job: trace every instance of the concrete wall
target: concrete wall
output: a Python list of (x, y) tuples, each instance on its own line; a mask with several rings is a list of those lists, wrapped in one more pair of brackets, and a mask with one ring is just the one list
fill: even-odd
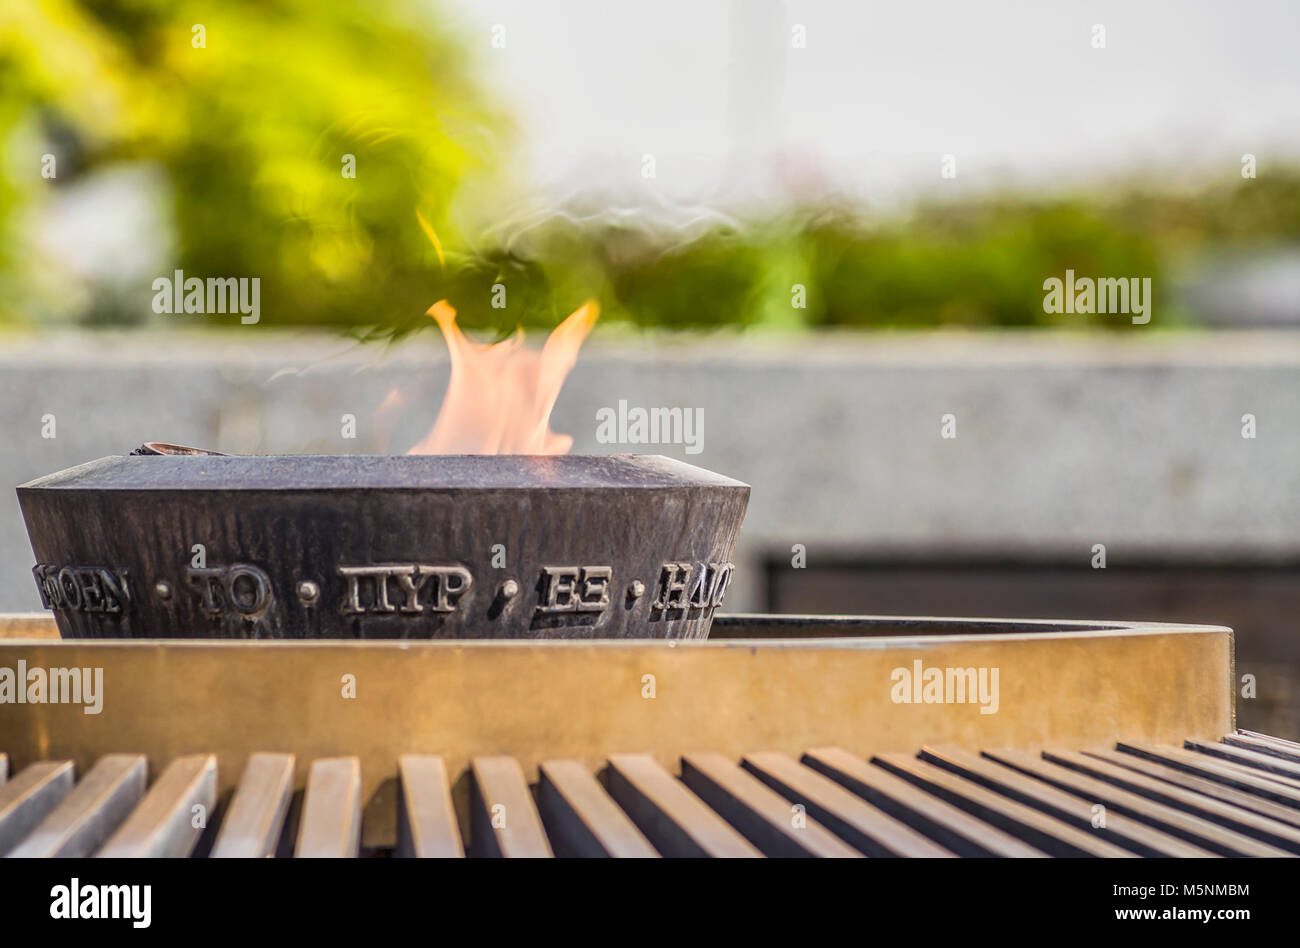
[[(590, 343), (559, 400), (552, 427), (574, 435), (577, 453), (652, 452), (668, 454), (744, 480), (754, 487), (729, 608), (758, 605), (759, 559), (805, 543), (810, 560), (835, 552), (986, 551), (1088, 564), (1093, 543), (1105, 543), (1112, 563), (1151, 554), (1275, 563), (1300, 558), (1300, 334), (951, 335), (794, 338), (721, 336), (689, 340), (608, 332)], [(0, 405), (7, 441), (0, 468), (0, 611), (38, 609), (30, 550), (11, 487), (36, 476), (109, 454), (125, 453), (144, 440), (169, 440), (233, 452), (403, 452), (433, 421), (449, 374), (444, 348), (433, 333), (395, 347), (359, 346), (339, 338), (284, 336), (251, 327), (220, 336), (182, 333), (2, 337)], [(703, 451), (688, 456), (681, 446), (598, 445), (596, 411), (622, 399), (631, 406), (703, 408)], [(391, 432), (375, 419), (375, 409), (395, 385), (405, 394), (405, 415)], [(341, 438), (341, 415), (358, 419), (357, 439)], [(1257, 438), (1240, 436), (1245, 412), (1257, 416)], [(956, 416), (956, 439), (940, 437), (945, 412)], [(56, 438), (41, 436), (45, 415), (56, 416)]]

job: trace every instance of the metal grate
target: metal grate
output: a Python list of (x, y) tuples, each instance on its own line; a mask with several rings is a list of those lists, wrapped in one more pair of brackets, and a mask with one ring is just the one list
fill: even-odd
[[(464, 807), (456, 808), (449, 771), (438, 756), (408, 755), (397, 760), (398, 856), (674, 856), (752, 857), (957, 856), (1285, 856), (1300, 853), (1300, 744), (1241, 730), (1217, 743), (1189, 740), (1182, 747), (1119, 742), (1112, 750), (964, 750), (944, 745), (864, 757), (836, 748), (809, 749), (800, 759), (780, 753), (751, 753), (738, 760), (719, 753), (686, 753), (675, 776), (648, 754), (612, 755), (598, 774), (575, 760), (544, 760), (533, 786), (514, 757), (484, 756), (470, 760)], [(358, 757), (314, 759), (300, 800), (293, 790), (294, 756), (268, 753), (251, 755), (230, 801), (218, 810), (217, 757), (206, 753), (176, 758), (150, 783), (145, 755), (105, 754), (77, 781), (72, 761), (37, 761), (8, 778), (8, 758), (0, 753), (0, 852), (12, 856), (356, 856), (362, 853), (362, 774)]]

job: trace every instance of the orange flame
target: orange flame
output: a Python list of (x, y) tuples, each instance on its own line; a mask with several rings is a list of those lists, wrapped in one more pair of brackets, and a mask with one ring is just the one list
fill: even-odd
[(407, 453), (414, 454), (566, 454), (572, 446), (573, 437), (553, 432), (549, 426), (550, 415), (566, 377), (575, 364), (580, 347), (596, 321), (600, 309), (594, 301), (584, 304), (553, 330), (540, 352), (525, 349), (523, 330), (496, 344), (478, 344), (468, 339), (456, 324), (455, 310), (443, 299), (427, 310), (440, 326), (450, 352), (451, 376), (438, 417), (428, 434)]

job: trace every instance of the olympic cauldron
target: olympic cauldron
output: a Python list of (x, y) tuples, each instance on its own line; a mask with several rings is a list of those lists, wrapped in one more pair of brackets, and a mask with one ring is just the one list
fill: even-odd
[(137, 454), (104, 458), (23, 484), (17, 491), (35, 556), (34, 579), (64, 638), (705, 638), (732, 576), (731, 556), (748, 501), (749, 486), (662, 456), (359, 456), (229, 456), (171, 446), (146, 446)]

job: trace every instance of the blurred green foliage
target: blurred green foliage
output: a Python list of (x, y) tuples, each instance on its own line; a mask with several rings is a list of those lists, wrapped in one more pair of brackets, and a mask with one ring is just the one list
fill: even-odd
[[(190, 275), (259, 276), (267, 322), (342, 325), (392, 321), (411, 308), (428, 308), (440, 272), (434, 250), (415, 222), (416, 210), (453, 240), (451, 204), (467, 173), (488, 174), (506, 125), (479, 90), (465, 48), (416, 0), (225, 0), (218, 4), (185, 0), (4, 0), (0, 14), (0, 146), (3, 150), (0, 269), (12, 289), (24, 263), (23, 206), (39, 204), (42, 189), (69, 186), (89, 171), (136, 161), (164, 168), (176, 233), (174, 263)], [(59, 175), (51, 181), (41, 179), (41, 151), (57, 151)], [(344, 177), (344, 155), (355, 156), (356, 178)]]
[[(1257, 180), (1240, 180), (1234, 168), (1199, 190), (1128, 186), (1056, 198), (1009, 194), (919, 205), (906, 213), (881, 215), (845, 202), (775, 212), (768, 218), (663, 227), (600, 213), (608, 208), (559, 209), (520, 228), (504, 223), (484, 235), (459, 232), (457, 202), (492, 191), (497, 159), (509, 150), (509, 121), (481, 89), (465, 43), (416, 0), (224, 0), (3, 0), (0, 17), (0, 320), (43, 321), (45, 311), (31, 275), (41, 269), (30, 244), (30, 221), (51, 192), (109, 167), (144, 165), (162, 169), (175, 242), (162, 276), (178, 265), (190, 276), (259, 276), (264, 325), (327, 325), (373, 337), (431, 328), (424, 311), (436, 298), (449, 298), (466, 326), (508, 331), (517, 324), (551, 326), (590, 297), (601, 301), (605, 319), (653, 327), (782, 326), (1025, 326), (1058, 324), (1128, 327), (1128, 320), (1044, 314), (1042, 283), (1070, 268), (1081, 276), (1148, 277), (1161, 286), (1189, 256), (1234, 246), (1300, 240), (1300, 171), (1273, 168)], [(85, 324), (149, 319), (149, 309), (92, 297), (77, 318)], [(40, 177), (40, 155), (49, 148), (59, 155), (58, 178)], [(496, 284), (508, 288), (506, 308), (491, 305)], [(342, 174), (344, 155), (356, 156), (356, 178)], [(437, 249), (416, 220), (418, 211), (437, 235)], [(805, 307), (791, 306), (795, 284), (804, 287)], [(1164, 304), (1162, 325), (1179, 315)]]
[[(568, 214), (556, 214), (548, 224), (531, 228), (527, 252), (499, 250), (479, 259), (480, 286), (464, 287), (473, 325), (551, 324), (590, 295), (601, 299), (606, 319), (624, 319), (641, 326), (702, 329), (725, 325), (831, 327), (992, 327), (1051, 326), (1132, 328), (1130, 319), (1045, 313), (1043, 281), (1073, 268), (1077, 277), (1149, 277), (1160, 292), (1161, 326), (1187, 319), (1168, 291), (1186, 260), (1228, 250), (1300, 241), (1300, 169), (1279, 169), (1262, 178), (1206, 184), (1198, 190), (1163, 190), (1133, 185), (1059, 197), (1034, 197), (1017, 194), (920, 204), (906, 214), (881, 216), (851, 205), (801, 209), (770, 219), (711, 226), (687, 236), (671, 230), (603, 225), (577, 226)], [(508, 324), (486, 306), (493, 275), (501, 276), (522, 303), (511, 306)], [(804, 308), (792, 307), (796, 283), (804, 288)]]

